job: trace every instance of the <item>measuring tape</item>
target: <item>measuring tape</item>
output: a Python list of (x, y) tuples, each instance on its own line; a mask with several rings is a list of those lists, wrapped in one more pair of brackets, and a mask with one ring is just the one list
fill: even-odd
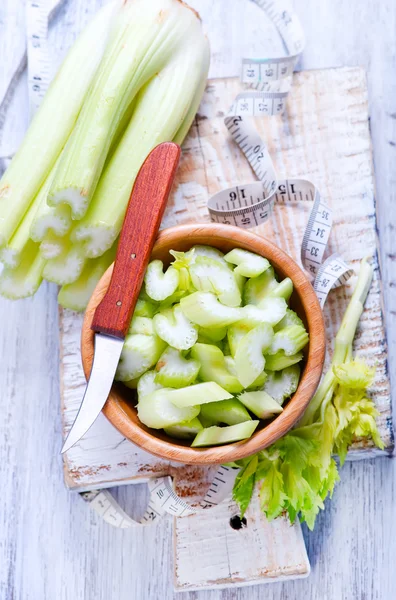
[[(314, 287), (322, 308), (330, 290), (343, 284), (353, 272), (339, 255), (335, 254), (323, 261), (332, 226), (332, 213), (330, 208), (320, 197), (318, 190), (310, 181), (302, 179), (277, 180), (275, 169), (267, 147), (254, 127), (250, 117), (279, 115), (285, 110), (287, 97), (291, 86), (294, 68), (305, 43), (304, 36), (299, 20), (284, 0), (251, 0), (265, 11), (277, 28), (283, 40), (287, 53), (287, 57), (262, 59), (243, 58), (241, 80), (247, 89), (238, 95), (225, 119), (225, 124), (231, 136), (246, 157), (258, 180), (226, 189), (214, 195), (208, 202), (208, 208), (212, 221), (248, 228), (263, 224), (270, 218), (274, 205), (281, 202), (309, 202), (313, 205), (302, 242), (301, 259), (304, 268), (315, 278)], [(99, 490), (82, 493), (82, 497), (107, 523), (120, 528), (126, 528), (150, 524), (166, 514), (183, 517), (217, 505), (230, 495), (239, 469), (220, 465), (203, 500), (194, 508), (179, 497), (173, 488), (172, 478), (168, 476), (152, 479), (148, 483), (150, 498), (143, 516), (138, 520), (133, 519), (124, 512), (108, 490)], [(59, 0), (28, 0), (27, 5), (28, 59), (28, 80), (31, 115), (38, 107), (50, 82), (50, 64), (47, 41), (48, 19), (51, 11), (59, 4)]]
[(81, 493), (82, 498), (89, 503), (90, 507), (96, 512), (107, 522), (114, 526), (121, 528), (128, 528), (140, 525), (149, 525), (167, 513), (174, 516), (181, 517), (195, 514), (200, 510), (214, 507), (221, 503), (231, 494), (238, 469), (224, 466), (219, 467), (205, 496), (199, 503), (197, 507), (193, 507), (180, 498), (174, 490), (171, 476), (162, 477), (149, 480), (148, 485), (150, 496), (148, 504), (143, 516), (140, 520), (135, 520), (125, 513), (108, 490), (98, 490), (91, 492)]

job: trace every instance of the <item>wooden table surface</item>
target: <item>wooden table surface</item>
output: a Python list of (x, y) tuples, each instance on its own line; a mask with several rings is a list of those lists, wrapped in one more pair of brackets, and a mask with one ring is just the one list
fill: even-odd
[[(0, 427), (0, 596), (1, 600), (65, 600), (168, 600), (174, 597), (172, 579), (171, 520), (143, 530), (119, 531), (98, 520), (77, 495), (71, 494), (65, 489), (62, 476), (58, 365), (58, 318), (55, 286), (44, 284), (35, 298), (13, 303), (0, 299), (0, 404), (2, 417)], [(304, 531), (312, 569), (312, 575), (305, 580), (221, 591), (178, 594), (179, 600), (254, 600), (269, 598), (276, 600), (391, 600), (395, 597), (396, 573), (394, 562), (396, 551), (396, 462), (387, 458), (346, 464), (332, 500), (318, 519), (314, 532)], [(307, 37), (307, 45), (299, 69), (310, 69), (344, 65), (361, 65), (367, 70), (369, 90), (371, 125), (376, 176), (378, 216), (391, 374), (396, 363), (396, 313), (395, 306), (396, 270), (396, 175), (396, 0), (351, 0), (294, 0), (294, 6), (302, 21)], [(249, 0), (195, 0), (191, 3), (200, 11), (210, 38), (212, 49), (211, 77), (238, 74), (242, 47), (255, 47), (266, 42), (258, 37), (262, 24)], [(24, 51), (24, 0), (0, 0), (0, 100), (10, 69), (22, 60)], [(88, 16), (101, 2), (93, 0), (66, 0), (52, 22), (50, 37), (53, 56), (60, 57)], [(16, 84), (5, 116), (0, 110), (0, 147), (13, 149), (20, 139), (26, 123), (26, 80), (23, 74)], [(129, 486), (116, 492), (121, 503), (131, 514), (136, 514), (145, 501), (145, 490), (140, 486)]]

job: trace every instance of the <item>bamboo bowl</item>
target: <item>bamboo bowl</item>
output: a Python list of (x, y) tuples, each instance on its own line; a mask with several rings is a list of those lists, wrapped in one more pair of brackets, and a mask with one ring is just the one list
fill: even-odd
[[(162, 432), (148, 428), (139, 421), (135, 407), (135, 398), (134, 391), (115, 381), (103, 410), (106, 417), (124, 436), (143, 449), (163, 459), (189, 464), (219, 464), (240, 459), (264, 449), (286, 433), (301, 417), (315, 392), (321, 377), (325, 353), (325, 333), (322, 312), (314, 290), (306, 276), (293, 259), (268, 240), (257, 235), (235, 227), (220, 224), (204, 225), (193, 224), (170, 228), (160, 232), (152, 252), (152, 259), (160, 259), (167, 265), (170, 261), (169, 249), (185, 251), (195, 244), (202, 244), (214, 246), (225, 252), (237, 247), (249, 250), (265, 257), (271, 262), (280, 278), (290, 277), (295, 285), (290, 304), (304, 322), (311, 338), (306, 349), (305, 362), (297, 391), (285, 406), (283, 412), (268, 424), (258, 429), (247, 441), (206, 448), (190, 448), (186, 442), (168, 437)], [(91, 328), (94, 311), (106, 292), (114, 266), (110, 266), (95, 288), (87, 308), (83, 324), (81, 346), (83, 367), (87, 379), (91, 370), (94, 348), (94, 334)]]

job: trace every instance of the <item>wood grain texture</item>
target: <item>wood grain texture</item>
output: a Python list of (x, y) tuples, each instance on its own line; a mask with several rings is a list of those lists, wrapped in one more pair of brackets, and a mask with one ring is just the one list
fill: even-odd
[[(56, 288), (45, 283), (35, 298), (14, 303), (0, 299), (0, 399), (2, 414), (0, 438), (2, 509), (0, 513), (0, 541), (3, 552), (0, 564), (0, 598), (23, 600), (103, 600), (110, 598), (149, 600), (155, 598), (189, 600), (257, 600), (268, 597), (274, 600), (340, 600), (393, 600), (396, 576), (392, 560), (396, 551), (395, 486), (396, 462), (385, 459), (346, 464), (332, 501), (320, 516), (314, 532), (303, 530), (313, 571), (308, 579), (243, 589), (174, 593), (172, 584), (171, 521), (165, 521), (155, 527), (133, 532), (118, 531), (99, 521), (79, 498), (65, 490), (62, 481), (62, 463), (59, 457), (61, 429), (58, 401), (59, 396)], [(396, 198), (394, 175), (396, 132), (395, 103), (396, 92), (395, 3), (391, 0), (375, 4), (370, 0), (353, 3), (336, 0), (294, 0), (294, 4), (307, 35), (307, 45), (300, 67), (308, 69), (345, 65), (363, 65), (368, 74), (370, 125), (376, 169), (376, 194), (389, 348), (390, 373), (394, 373), (395, 359), (396, 219), (394, 209)], [(233, 76), (238, 73), (242, 45), (271, 49), (277, 38), (267, 21), (257, 17), (254, 6), (245, 0), (193, 0), (192, 4), (200, 11), (211, 42), (212, 56), (211, 77)], [(67, 0), (49, 32), (54, 63), (58, 62), (98, 3), (92, 0)], [(27, 121), (26, 94), (23, 77), (16, 86), (1, 130), (2, 140), (14, 148), (21, 138)], [(24, 7), (22, 0), (9, 0), (0, 4), (2, 35), (9, 56), (16, 57), (24, 38), (21, 34)], [(125, 486), (116, 491), (121, 504), (132, 514), (145, 502), (145, 486)], [(103, 417), (106, 434), (112, 433), (111, 448), (118, 445), (122, 456), (118, 470), (121, 479), (130, 466), (121, 466), (126, 459), (133, 460), (121, 437)], [(95, 455), (97, 471), (105, 475), (106, 469), (95, 452), (95, 439), (90, 439), (87, 450), (91, 451), (87, 472)], [(81, 399), (81, 373), (75, 375), (74, 397)], [(21, 23), (12, 22), (13, 9), (23, 15)], [(190, 190), (186, 176), (183, 187), (188, 196)], [(69, 352), (78, 345), (78, 340), (73, 343), (71, 334)], [(2, 74), (6, 63), (1, 46)]]
[(136, 178), (126, 212), (120, 237), (114, 267), (111, 272), (111, 279), (104, 295), (96, 306), (90, 326), (93, 331), (100, 332), (124, 339), (129, 328), (131, 319), (140, 291), (146, 269), (165, 209), (180, 157), (180, 147), (173, 143), (162, 143), (152, 150), (143, 164)]
[[(188, 442), (176, 441), (162, 432), (148, 428), (140, 422), (135, 405), (135, 395), (125, 386), (115, 383), (103, 410), (104, 414), (120, 433), (144, 450), (163, 459), (188, 464), (220, 464), (241, 459), (263, 449), (284, 435), (302, 415), (316, 390), (321, 377), (325, 353), (325, 335), (322, 311), (315, 293), (306, 275), (288, 255), (267, 239), (236, 227), (218, 224), (184, 225), (163, 230), (159, 235), (153, 248), (152, 259), (159, 259), (166, 265), (170, 260), (169, 250), (186, 251), (196, 244), (214, 246), (226, 253), (236, 247), (251, 251), (268, 259), (281, 279), (288, 277), (292, 279), (295, 288), (290, 302), (306, 324), (310, 339), (307, 349), (306, 362), (297, 390), (280, 415), (270, 423), (263, 427), (259, 427), (249, 439), (242, 442), (204, 449), (192, 448)], [(83, 324), (81, 350), (83, 366), (86, 377), (91, 371), (94, 352), (93, 322), (96, 318), (98, 310), (108, 295), (107, 289), (111, 288), (117, 263), (107, 270), (95, 289), (87, 308)], [(137, 241), (136, 252), (141, 252)]]

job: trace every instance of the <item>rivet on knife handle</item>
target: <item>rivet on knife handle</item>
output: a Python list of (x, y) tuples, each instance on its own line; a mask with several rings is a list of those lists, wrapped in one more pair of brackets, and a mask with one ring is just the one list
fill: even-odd
[(141, 168), (136, 179), (129, 202), (119, 242), (114, 268), (109, 287), (103, 299), (96, 309), (91, 327), (94, 331), (103, 333), (123, 339), (126, 335), (130, 322), (140, 291), (146, 269), (161, 221), (177, 168), (180, 156), (180, 147), (173, 143), (162, 143), (153, 150), (146, 159)]

